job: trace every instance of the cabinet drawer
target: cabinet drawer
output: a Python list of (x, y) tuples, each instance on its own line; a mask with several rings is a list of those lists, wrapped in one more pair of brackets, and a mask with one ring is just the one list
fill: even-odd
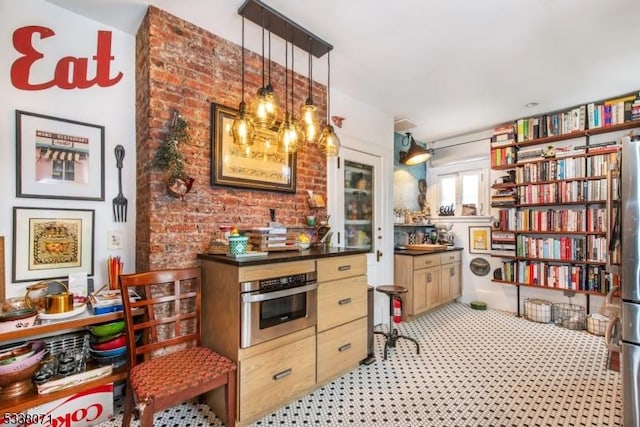
[(366, 276), (362, 275), (356, 277), (320, 283), (318, 289), (317, 331), (322, 331), (367, 315), (367, 287)]
[(318, 334), (317, 339), (318, 352), (317, 365), (317, 375), (318, 383), (324, 382), (346, 371), (350, 368), (358, 366), (359, 362), (367, 357), (367, 317), (362, 318), (349, 323)]
[(415, 270), (424, 268), (437, 266), (440, 265), (440, 254), (435, 254), (433, 255), (422, 255), (414, 257), (414, 268)]
[(303, 339), (247, 359), (239, 361), (239, 384), (240, 420), (252, 420), (266, 412), (281, 406), (296, 396), (314, 386), (316, 369), (315, 363), (316, 349), (316, 336), (311, 336)]
[(441, 264), (445, 264), (455, 262), (459, 262), (461, 259), (461, 251), (453, 251), (440, 254), (440, 260)]
[(363, 255), (342, 256), (338, 257), (326, 258), (317, 260), (317, 278), (318, 282), (328, 281), (361, 275), (366, 275), (366, 255), (362, 254)]

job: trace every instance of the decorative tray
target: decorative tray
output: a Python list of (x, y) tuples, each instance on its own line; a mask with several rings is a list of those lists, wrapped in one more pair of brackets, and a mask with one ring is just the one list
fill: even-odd
[(447, 249), (447, 245), (445, 244), (408, 244), (410, 245), (405, 245), (407, 250), (433, 251), (435, 251)]
[(79, 315), (85, 312), (87, 305), (86, 301), (81, 303), (77, 302), (74, 302), (74, 308), (70, 311), (59, 313), (49, 313), (51, 314), (43, 313), (39, 313), (37, 317), (41, 320), (54, 320), (65, 319)]

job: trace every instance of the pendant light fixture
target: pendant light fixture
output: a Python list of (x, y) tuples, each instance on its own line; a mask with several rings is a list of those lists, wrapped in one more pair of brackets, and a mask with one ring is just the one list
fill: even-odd
[[(289, 112), (289, 106), (286, 94), (288, 86), (288, 42), (286, 37), (285, 40), (285, 114), (278, 133), (278, 148), (280, 152), (287, 153), (294, 153), (298, 151), (300, 137), (295, 120), (292, 113)], [(291, 97), (291, 105), (293, 111), (293, 100), (294, 88), (293, 75), (294, 71), (293, 67), (294, 61), (294, 46), (292, 42), (291, 46), (292, 50), (292, 68), (291, 72), (292, 76)]]
[(309, 88), (308, 97), (304, 105), (301, 107), (300, 114), (301, 115), (299, 125), (303, 140), (309, 143), (315, 142), (318, 135), (319, 127), (317, 108), (313, 103), (312, 88), (313, 81), (312, 68), (312, 55), (311, 53), (313, 49), (312, 39), (309, 37), (308, 72), (308, 82)]
[(239, 105), (238, 113), (232, 124), (231, 131), (234, 144), (241, 146), (247, 146), (252, 145), (254, 141), (255, 131), (254, 125), (246, 110), (246, 106), (244, 98), (245, 86), (245, 50), (244, 46), (245, 40), (244, 15), (242, 21), (242, 68), (241, 72), (242, 82), (242, 88), (241, 101)]
[(333, 157), (338, 155), (340, 147), (340, 141), (334, 130), (333, 126), (329, 124), (330, 112), (329, 114), (330, 106), (330, 51), (327, 52), (328, 64), (327, 97), (326, 114), (327, 112), (326, 122), (319, 139), (318, 144), (320, 151), (328, 157)]
[(254, 124), (257, 129), (269, 129), (274, 126), (277, 115), (277, 102), (273, 93), (272, 87), (267, 87), (265, 84), (265, 51), (264, 47), (265, 43), (265, 22), (264, 9), (261, 10), (262, 22), (262, 87), (257, 92), (256, 96), (253, 98), (250, 109), (251, 114)]
[(400, 158), (400, 163), (409, 166), (416, 165), (425, 162), (431, 158), (433, 154), (433, 149), (426, 149), (418, 145), (410, 132), (405, 132), (406, 137), (403, 139), (402, 144), (405, 145), (409, 144), (410, 146), (408, 150), (399, 152)]

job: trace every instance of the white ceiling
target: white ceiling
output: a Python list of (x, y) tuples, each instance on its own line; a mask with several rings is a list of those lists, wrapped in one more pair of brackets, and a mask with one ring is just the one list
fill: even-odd
[[(488, 128), (505, 121), (563, 108), (640, 89), (640, 0), (268, 0), (262, 1), (335, 47), (331, 54), (331, 87), (355, 99), (374, 106), (398, 119), (407, 118), (419, 125), (411, 130), (419, 141), (433, 141)], [(149, 3), (239, 44), (241, 40), (241, 18), (236, 12), (245, 0), (48, 0), (54, 3), (134, 35)], [(261, 49), (259, 26), (247, 21), (246, 46), (258, 53)], [(326, 57), (314, 60), (314, 79), (326, 83)], [(284, 43), (278, 39), (273, 44), (272, 58), (284, 63)], [(306, 76), (306, 55), (299, 55), (295, 70)], [(349, 111), (331, 111), (348, 119)], [(524, 107), (529, 102), (540, 103), (536, 108)]]

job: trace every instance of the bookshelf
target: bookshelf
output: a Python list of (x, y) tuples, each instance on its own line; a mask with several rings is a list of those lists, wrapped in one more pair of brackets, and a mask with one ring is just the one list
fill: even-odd
[(498, 176), (491, 187), (491, 204), (495, 220), (492, 231), (492, 256), (500, 259), (502, 264), (498, 274), (494, 274), (493, 283), (517, 286), (518, 312), (520, 316), (520, 286), (586, 294), (588, 311), (590, 295), (605, 296), (611, 287), (619, 282), (615, 264), (620, 262), (619, 245), (610, 250), (612, 224), (618, 209), (620, 149), (620, 136), (630, 130), (640, 128), (640, 94), (636, 92), (609, 99), (568, 108), (564, 110), (525, 118), (497, 127), (491, 140), (491, 162), (492, 176)]

